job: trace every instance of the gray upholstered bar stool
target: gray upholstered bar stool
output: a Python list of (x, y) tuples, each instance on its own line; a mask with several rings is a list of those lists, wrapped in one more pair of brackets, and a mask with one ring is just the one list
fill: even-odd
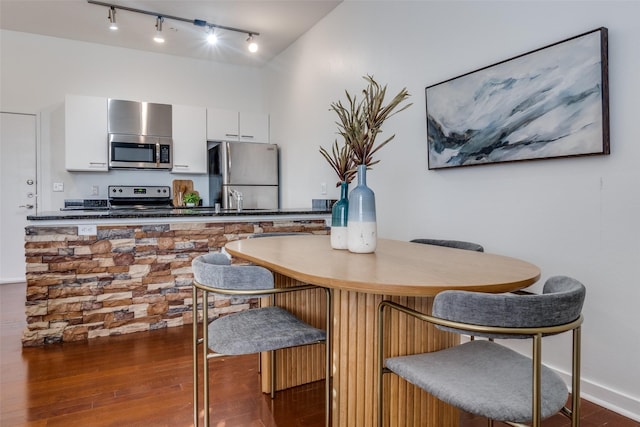
[(446, 247), (483, 252), (485, 251), (482, 245), (476, 243), (456, 240), (434, 239), (430, 239), (421, 238), (409, 241), (415, 243), (427, 244)]
[[(214, 357), (225, 355), (238, 355), (271, 352), (271, 398), (275, 396), (275, 350), (325, 342), (326, 372), (326, 425), (329, 426), (331, 397), (330, 380), (331, 353), (330, 342), (331, 307), (330, 292), (326, 288), (326, 331), (311, 326), (280, 307), (274, 306), (255, 308), (217, 318), (210, 322), (208, 318), (208, 297), (209, 293), (228, 295), (239, 297), (264, 297), (285, 292), (300, 291), (318, 288), (310, 285), (282, 288), (275, 288), (272, 272), (262, 267), (253, 265), (231, 265), (231, 261), (226, 255), (219, 253), (212, 253), (196, 257), (192, 262), (194, 278), (193, 289), (193, 381), (194, 426), (199, 426), (199, 377), (202, 376), (204, 409), (204, 426), (209, 427), (209, 360)], [(199, 370), (198, 358), (203, 360), (201, 374)], [(199, 291), (203, 296), (198, 299)], [(198, 345), (202, 346), (199, 352)]]
[[(309, 235), (312, 233), (306, 232), (264, 232), (262, 233), (256, 233), (248, 235), (247, 239), (261, 238), (270, 237), (293, 236), (304, 235)], [(259, 359), (259, 373), (262, 370), (261, 359)]]
[[(581, 313), (586, 291), (580, 281), (564, 276), (548, 278), (542, 294), (495, 294), (461, 291), (444, 291), (435, 296), (432, 316), (424, 314), (390, 301), (382, 301), (379, 306), (378, 357), (378, 426), (383, 427), (384, 391), (383, 374), (392, 372), (441, 400), (470, 413), (487, 418), (490, 427), (495, 419), (513, 426), (524, 426), (523, 422), (531, 422), (532, 426), (539, 427), (541, 420), (560, 412), (570, 418), (572, 427), (578, 427), (580, 416), (580, 332), (582, 321)], [(532, 359), (491, 340), (475, 340), (434, 352), (385, 358), (384, 353), (386, 308), (399, 311), (453, 332), (468, 333), (487, 338), (522, 339), (532, 338)], [(542, 337), (568, 331), (573, 331), (572, 384), (571, 409), (565, 407), (568, 396), (567, 387), (559, 375), (542, 364)]]

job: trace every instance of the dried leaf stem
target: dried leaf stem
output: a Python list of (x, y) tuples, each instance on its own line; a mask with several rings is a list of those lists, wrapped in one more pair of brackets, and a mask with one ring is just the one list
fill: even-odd
[(350, 146), (346, 144), (339, 146), (337, 139), (332, 146), (332, 151), (330, 154), (324, 147), (320, 147), (320, 152), (337, 174), (340, 180), (336, 183), (336, 187), (340, 186), (341, 182), (345, 182), (350, 183), (353, 179), (356, 172), (351, 151)]
[(335, 112), (339, 118), (336, 124), (338, 128), (338, 133), (344, 140), (344, 146), (339, 146), (337, 139), (332, 146), (332, 154), (320, 146), (320, 152), (338, 175), (341, 181), (351, 182), (355, 175), (357, 166), (363, 164), (369, 168), (380, 161), (374, 159), (374, 155), (396, 136), (392, 135), (377, 145), (375, 144), (376, 138), (381, 131), (381, 127), (386, 119), (410, 107), (411, 103), (407, 104), (396, 110), (398, 106), (410, 96), (406, 88), (402, 89), (388, 104), (384, 105), (387, 86), (380, 86), (370, 75), (363, 77), (368, 83), (366, 88), (362, 90), (362, 99), (358, 101), (356, 96), (352, 96), (345, 90), (346, 104), (341, 101), (334, 102), (330, 106), (330, 110)]

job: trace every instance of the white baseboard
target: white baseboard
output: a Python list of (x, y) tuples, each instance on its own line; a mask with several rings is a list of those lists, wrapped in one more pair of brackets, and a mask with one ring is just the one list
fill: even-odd
[[(640, 399), (609, 388), (603, 385), (598, 384), (583, 377), (581, 380), (581, 397), (586, 400), (633, 420), (640, 422)], [(569, 374), (555, 370), (565, 381), (570, 386), (571, 379)]]
[(27, 281), (26, 280), (25, 277), (20, 277), (16, 278), (6, 278), (0, 279), (0, 285), (5, 284), (19, 283), (23, 283)]

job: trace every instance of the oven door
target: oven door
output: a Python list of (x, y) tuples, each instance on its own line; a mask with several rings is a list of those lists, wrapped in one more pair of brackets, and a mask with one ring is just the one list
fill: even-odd
[(109, 134), (109, 167), (113, 169), (123, 168), (144, 169), (159, 169), (164, 170), (172, 168), (172, 138), (118, 134)]

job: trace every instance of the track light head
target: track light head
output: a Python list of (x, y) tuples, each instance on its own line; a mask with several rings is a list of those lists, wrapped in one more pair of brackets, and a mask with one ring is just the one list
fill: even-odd
[(246, 41), (247, 41), (248, 45), (248, 50), (252, 53), (254, 53), (258, 51), (258, 45), (253, 38), (253, 34), (249, 33), (249, 36)]
[(210, 27), (208, 31), (207, 38), (207, 42), (212, 45), (216, 43), (217, 41), (217, 36), (215, 33), (215, 29), (212, 27)]
[(117, 30), (118, 26), (116, 20), (116, 11), (114, 7), (110, 7), (108, 17), (110, 23), (109, 28), (112, 30)]
[(164, 20), (163, 16), (158, 16), (156, 20), (156, 26), (155, 24), (156, 29), (156, 33), (153, 40), (158, 43), (164, 43), (165, 41), (164, 37), (162, 33), (162, 24)]

